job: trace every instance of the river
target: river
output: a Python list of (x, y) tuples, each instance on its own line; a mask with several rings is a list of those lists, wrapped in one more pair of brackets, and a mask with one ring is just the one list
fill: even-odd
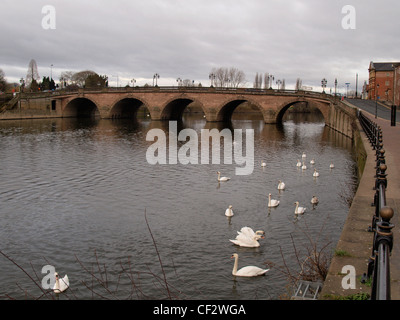
[[(71, 288), (59, 299), (163, 299), (168, 297), (186, 299), (281, 299), (290, 294), (285, 266), (294, 274), (300, 269), (299, 263), (308, 255), (307, 251), (314, 243), (328, 255), (333, 254), (349, 209), (348, 200), (353, 194), (357, 179), (351, 140), (325, 127), (321, 114), (293, 114), (287, 116), (281, 126), (263, 124), (262, 120), (235, 114), (231, 124), (209, 124), (200, 114), (186, 114), (179, 128), (191, 128), (199, 132), (205, 128), (255, 129), (255, 165), (252, 175), (235, 175), (235, 164), (182, 164), (150, 165), (146, 159), (146, 151), (151, 144), (146, 138), (147, 131), (156, 127), (168, 131), (168, 123), (139, 120), (62, 119), (7, 121), (0, 122), (0, 250), (13, 261), (0, 256), (0, 298), (35, 299), (43, 294), (39, 288), (47, 272), (41, 273), (43, 266), (53, 266), (61, 276), (68, 274)], [(229, 241), (245, 225), (265, 232), (265, 239), (261, 239), (259, 248), (239, 248)], [(239, 253), (239, 266), (252, 265), (271, 268), (265, 276), (250, 278), (235, 277), (231, 274), (233, 265), (232, 253)], [(295, 201), (308, 208), (304, 215), (294, 216)], [(267, 209), (268, 193), (280, 201), (280, 206)], [(307, 170), (302, 170), (295, 166), (305, 151)], [(232, 178), (229, 182), (218, 183), (216, 171)], [(234, 217), (228, 219), (224, 213), (229, 204), (233, 206)], [(310, 200), (315, 193), (321, 202), (313, 209)], [(278, 180), (283, 180), (287, 186), (284, 191), (277, 191)], [(316, 179), (312, 175), (314, 166), (321, 175)], [(35, 279), (36, 285), (21, 269)], [(332, 161), (335, 169), (328, 168)], [(266, 168), (259, 164), (266, 161)], [(314, 157), (315, 165), (309, 163)]]

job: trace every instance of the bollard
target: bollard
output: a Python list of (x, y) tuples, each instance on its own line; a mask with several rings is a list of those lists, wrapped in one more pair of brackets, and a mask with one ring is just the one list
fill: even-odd
[(394, 105), (392, 105), (391, 108), (391, 126), (396, 126), (396, 108), (398, 108)]

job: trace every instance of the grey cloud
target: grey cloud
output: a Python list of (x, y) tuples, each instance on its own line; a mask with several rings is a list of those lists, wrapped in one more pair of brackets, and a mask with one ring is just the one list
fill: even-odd
[[(366, 79), (369, 60), (399, 60), (396, 44), (399, 23), (397, 16), (400, 6), (396, 0), (385, 0), (379, 3), (357, 0), (348, 2), (340, 0), (316, 1), (279, 1), (275, 0), (223, 1), (219, 0), (209, 1), (156, 0), (138, 1), (75, 1), (4, 1), (0, 5), (0, 29), (9, 31), (0, 33), (0, 41), (4, 44), (0, 53), (0, 65), (9, 80), (24, 77), (30, 59), (36, 59), (41, 77), (49, 74), (50, 64), (54, 65), (55, 77), (63, 71), (91, 69), (101, 74), (118, 75), (122, 78), (151, 78), (156, 71), (163, 78), (187, 78), (208, 83), (208, 74), (212, 67), (234, 66), (244, 71), (250, 85), (256, 72), (268, 72), (293, 84), (299, 76), (306, 83), (318, 90), (323, 77), (328, 78), (328, 87), (333, 85), (335, 76), (341, 83), (350, 82), (354, 88), (355, 73), (360, 73), (360, 84)], [(44, 30), (41, 26), (42, 15), (41, 8), (48, 3), (56, 8), (56, 30)], [(341, 25), (343, 6), (349, 4), (356, 8), (356, 30), (344, 30)]]

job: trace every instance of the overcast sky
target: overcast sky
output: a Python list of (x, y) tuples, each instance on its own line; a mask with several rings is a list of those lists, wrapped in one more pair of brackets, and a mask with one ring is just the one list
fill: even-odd
[[(311, 0), (307, 1), (287, 0), (129, 0), (117, 0), (113, 1), (97, 0), (42, 1), (36, 0), (0, 0), (0, 66), (9, 82), (18, 82), (21, 77), (26, 78), (29, 60), (36, 59), (40, 77), (49, 76), (52, 70), (53, 78), (58, 81), (62, 71), (74, 71), (91, 70), (109, 77), (111, 85), (126, 85), (131, 78), (137, 79), (136, 85), (152, 84), (154, 73), (160, 74), (159, 85), (176, 85), (176, 78), (196, 80), (206, 86), (210, 86), (209, 73), (213, 67), (235, 67), (245, 72), (248, 87), (253, 85), (255, 73), (271, 73), (276, 79), (285, 79), (287, 88), (293, 86), (297, 78), (302, 79), (303, 85), (312, 86), (314, 90), (321, 91), (321, 78), (327, 78), (327, 88), (334, 88), (334, 79), (338, 78), (338, 86), (343, 89), (347, 81), (354, 90), (357, 72), (359, 76), (358, 89), (368, 77), (369, 61), (400, 61), (399, 37), (400, 33), (399, 0), (372, 1), (368, 0)], [(45, 29), (42, 23), (49, 24), (49, 15), (41, 11), (46, 4), (55, 8), (55, 29)], [(349, 11), (342, 12), (344, 5), (351, 5), (355, 10), (355, 22)], [(343, 22), (347, 26), (354, 22), (356, 29), (344, 29)]]

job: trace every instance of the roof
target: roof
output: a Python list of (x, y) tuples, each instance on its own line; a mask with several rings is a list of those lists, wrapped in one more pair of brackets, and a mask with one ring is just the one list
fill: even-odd
[(395, 66), (396, 68), (399, 64), (400, 66), (400, 62), (372, 62), (371, 60), (369, 70), (374, 69), (376, 70), (374, 71), (393, 71), (394, 69)]

